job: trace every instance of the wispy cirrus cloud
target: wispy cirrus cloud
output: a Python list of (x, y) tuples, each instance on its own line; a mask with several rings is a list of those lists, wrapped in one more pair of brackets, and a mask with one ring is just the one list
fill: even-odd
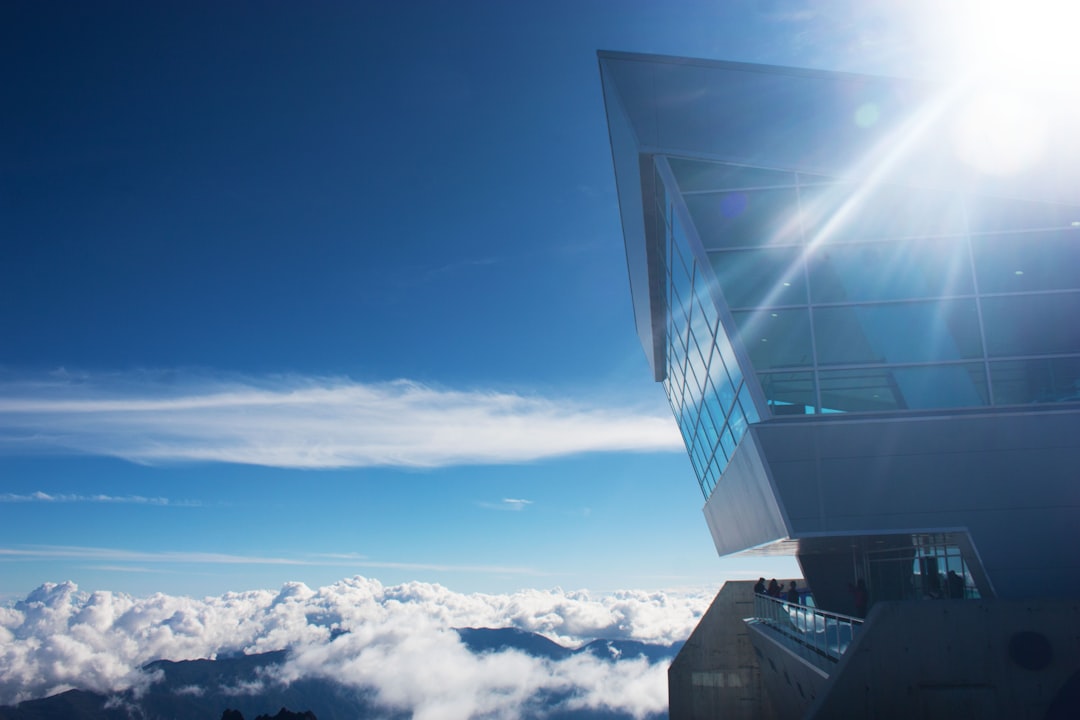
[[(494, 565), (466, 565), (380, 560), (356, 553), (329, 553), (307, 554), (290, 557), (247, 555), (188, 551), (146, 551), (84, 546), (26, 545), (0, 547), (0, 563), (7, 561), (62, 560), (97, 564), (92, 567), (101, 567), (100, 563), (111, 563), (110, 569), (122, 568), (129, 571), (156, 572), (165, 566), (182, 564), (195, 565), (264, 565), (337, 567), (357, 569), (388, 569), (447, 572), (482, 573), (540, 576), (545, 574), (530, 567)], [(143, 567), (135, 567), (122, 563), (139, 563)]]
[(185, 507), (198, 507), (202, 505), (201, 501), (189, 500), (178, 500), (162, 497), (148, 497), (135, 495), (121, 496), (113, 496), (104, 494), (82, 495), (84, 494), (47, 493), (40, 491), (26, 494), (6, 493), (0, 493), (0, 503), (88, 503), (121, 504)]
[(376, 466), (433, 467), (454, 465), (518, 463), (588, 452), (623, 451), (681, 451), (681, 442), (671, 418), (660, 409), (493, 391), (436, 388), (404, 380), (381, 383), (362, 383), (340, 378), (283, 377), (218, 379), (170, 374), (163, 379), (146, 373), (123, 376), (67, 376), (31, 381), (0, 381), (0, 452), (70, 452), (117, 457), (144, 464), (192, 461), (222, 462), (293, 468), (330, 468)]
[(500, 502), (496, 503), (492, 502), (482, 502), (476, 503), (481, 507), (486, 509), (516, 511), (521, 511), (527, 506), (533, 504), (533, 501), (525, 499), (507, 498), (503, 498)]

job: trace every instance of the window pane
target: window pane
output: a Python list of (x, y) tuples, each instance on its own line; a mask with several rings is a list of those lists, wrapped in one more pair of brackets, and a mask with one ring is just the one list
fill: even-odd
[(730, 410), (731, 406), (735, 399), (735, 387), (728, 383), (724, 383), (715, 385), (710, 384), (711, 391), (707, 396), (707, 402), (712, 401), (711, 409), (713, 415), (718, 425), (723, 423)]
[(718, 477), (726, 462), (718, 449), (714, 462), (710, 464), (706, 471), (704, 481), (704, 485), (707, 489), (707, 493), (706, 497), (712, 493), (716, 486)]
[(719, 430), (723, 425), (723, 418), (718, 418), (713, 415), (715, 408), (715, 402), (711, 402), (707, 396), (702, 406), (699, 421), (699, 434), (703, 436), (705, 442), (709, 448), (713, 448), (719, 443)]
[(786, 305), (803, 305), (807, 303), (803, 266), (801, 261), (802, 247), (773, 247), (754, 250), (713, 252), (708, 255), (727, 305), (732, 308)]
[(944, 300), (935, 302), (923, 302), (841, 307), (815, 308), (814, 318), (819, 364), (903, 363), (976, 358), (982, 356), (977, 313), (974, 300)]
[(748, 425), (747, 420), (738, 403), (736, 403), (729, 418), (729, 427), (734, 438), (738, 442), (742, 439)]
[(920, 237), (942, 235), (958, 235), (965, 232), (963, 207), (958, 199), (946, 193), (891, 186), (882, 186), (869, 190), (864, 185), (839, 184), (832, 186), (818, 186), (803, 188), (801, 194), (805, 232), (808, 243), (837, 242), (857, 242), (894, 237)]
[(969, 224), (972, 232), (992, 232), (1046, 228), (1056, 228), (1071, 227), (1075, 223), (1080, 222), (1080, 209), (1072, 206), (989, 197), (976, 197), (969, 204)]
[(993, 362), (990, 366), (991, 378), (994, 389), (995, 405), (1080, 401), (1080, 357), (1068, 357), (1031, 360)]
[(729, 429), (725, 428), (721, 435), (721, 446), (726, 457), (727, 457), (729, 461), (735, 451), (736, 443), (731, 434)]
[(822, 371), (820, 375), (822, 412), (844, 411), (849, 412), (984, 406), (989, 402), (984, 370), (981, 362), (950, 365)]
[(809, 318), (807, 309), (775, 309), (733, 313), (742, 340), (755, 370), (760, 371), (776, 368), (812, 365)]
[(739, 403), (744, 413), (745, 419), (748, 423), (758, 422), (760, 418), (750, 393), (748, 386), (744, 383), (739, 393)]
[(784, 185), (792, 185), (796, 182), (794, 174), (770, 170), (669, 157), (668, 162), (683, 192)]
[(773, 415), (778, 416), (810, 414), (815, 413), (816, 399), (812, 373), (764, 373), (757, 375)]
[(1080, 292), (1024, 296), (987, 297), (981, 300), (988, 352), (992, 356), (1055, 354), (1071, 354), (1080, 353)]
[(689, 311), (688, 302), (691, 296), (692, 289), (690, 280), (691, 276), (682, 262), (680, 253), (676, 252), (673, 259), (672, 280), (672, 288), (673, 294), (672, 299), (673, 311), (676, 307), (682, 309), (683, 313), (688, 315)]
[(1049, 233), (1044, 232), (976, 237), (972, 240), (976, 268), (978, 275), (980, 291), (986, 293), (1015, 292), (1080, 288), (1080, 231), (1069, 230)]
[(893, 300), (971, 294), (973, 290), (965, 240), (940, 238), (932, 240), (909, 240), (897, 243), (870, 243), (843, 245), (829, 245), (817, 248), (808, 260), (812, 299), (814, 303), (877, 300)]
[(772, 244), (792, 244), (800, 242), (796, 191), (792, 189), (743, 191), (685, 196), (686, 204), (705, 249), (721, 249), (743, 247), (754, 247)]
[(722, 359), (731, 383), (736, 386), (742, 381), (742, 371), (736, 360), (730, 340), (723, 327), (718, 325), (717, 332), (715, 339), (715, 347), (716, 351)]
[(695, 307), (695, 312), (701, 312), (702, 320), (709, 330), (710, 339), (714, 333), (718, 320), (718, 316), (716, 308), (711, 296), (708, 292), (701, 291), (696, 293), (698, 302)]

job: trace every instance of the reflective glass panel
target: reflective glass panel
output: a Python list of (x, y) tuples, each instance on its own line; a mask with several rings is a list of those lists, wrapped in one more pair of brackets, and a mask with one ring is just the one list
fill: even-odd
[(767, 309), (757, 311), (733, 313), (742, 340), (754, 369), (760, 372), (768, 369), (798, 366), (808, 366), (812, 364), (809, 317), (808, 309)]
[(1080, 401), (1080, 357), (1064, 357), (994, 362), (990, 364), (991, 379), (993, 384), (995, 405), (1068, 402)]
[(762, 246), (772, 244), (791, 244), (800, 242), (797, 213), (797, 192), (793, 189), (739, 191), (690, 195), (684, 198), (703, 245), (707, 250)]
[(989, 403), (983, 365), (978, 363), (944, 365), (821, 371), (820, 376), (822, 412), (836, 411), (853, 412), (983, 406)]
[(974, 300), (943, 300), (932, 302), (896, 303), (873, 305), (814, 308), (814, 326), (819, 364), (907, 363), (976, 358), (982, 355), (977, 313)]
[(668, 163), (682, 191), (686, 192), (743, 188), (794, 185), (795, 177), (793, 173), (782, 172), (750, 167), (700, 161), (674, 157), (668, 157)]
[[(698, 301), (698, 306), (694, 311), (700, 311), (702, 320), (709, 329), (710, 336), (714, 333), (718, 318), (715, 305), (710, 294), (703, 288), (696, 293)], [(696, 285), (695, 289), (698, 289)]]
[(743, 411), (745, 418), (748, 423), (758, 422), (760, 418), (755, 405), (750, 394), (749, 387), (744, 383), (739, 393), (739, 403)]
[(858, 242), (877, 239), (945, 235), (958, 235), (965, 232), (963, 205), (957, 198), (947, 193), (891, 186), (869, 187), (865, 185), (837, 184), (830, 186), (814, 186), (802, 188), (801, 193), (805, 235), (808, 243), (815, 244), (829, 242)]
[(723, 383), (714, 385), (710, 384), (712, 392), (708, 393), (706, 400), (712, 402), (711, 409), (712, 414), (718, 424), (723, 423), (730, 410), (730, 408), (735, 399), (735, 387), (728, 383)]
[(782, 372), (780, 373), (760, 373), (758, 378), (773, 415), (778, 416), (811, 414), (815, 413), (816, 395), (813, 380), (813, 374), (808, 372)]
[(807, 304), (805, 277), (801, 259), (802, 247), (770, 247), (760, 249), (709, 253), (709, 259), (727, 304), (732, 308)]
[(730, 460), (735, 450), (736, 443), (729, 429), (726, 428), (721, 434), (721, 446), (727, 459)]
[(997, 293), (1080, 288), (1080, 230), (1055, 231), (973, 237), (972, 244), (980, 291), (986, 293)]
[(685, 318), (689, 316), (688, 302), (691, 297), (692, 290), (691, 283), (691, 275), (687, 268), (693, 266), (686, 264), (679, 251), (683, 249), (677, 246), (673, 256), (672, 281), (672, 300), (673, 310), (679, 309)]
[(994, 232), (1048, 228), (1076, 227), (1080, 222), (1080, 209), (1072, 206), (983, 196), (976, 197), (969, 201), (969, 224), (972, 232)]
[(742, 382), (742, 374), (741, 369), (736, 360), (730, 340), (721, 323), (717, 329), (717, 334), (715, 337), (715, 348), (725, 367), (731, 383), (735, 386)]
[(736, 403), (729, 418), (728, 425), (736, 442), (740, 441), (745, 433), (748, 424), (747, 419), (738, 402)]
[(967, 244), (963, 238), (940, 238), (936, 239), (821, 246), (815, 249), (808, 258), (812, 302), (818, 303), (910, 299), (951, 295), (964, 295), (973, 293), (970, 265), (967, 261)]
[(988, 353), (992, 356), (1015, 356), (1049, 354), (1080, 354), (1080, 292), (1069, 292), (1038, 295), (1024, 295), (988, 297), (982, 299), (982, 308)]
[[(721, 454), (719, 458), (715, 458), (706, 470), (703, 489), (704, 489), (706, 498), (710, 495), (715, 488), (719, 477), (720, 469), (725, 463), (724, 459)], [(718, 449), (717, 454), (721, 453)]]

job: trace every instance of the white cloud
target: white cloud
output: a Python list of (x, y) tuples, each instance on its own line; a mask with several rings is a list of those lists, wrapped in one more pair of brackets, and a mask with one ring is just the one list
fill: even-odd
[[(0, 560), (59, 559), (96, 562), (135, 563), (225, 565), (285, 565), (418, 570), (432, 570), (444, 572), (476, 572), (521, 575), (543, 575), (538, 571), (529, 567), (492, 565), (460, 565), (374, 560), (355, 553), (313, 554), (287, 558), (281, 557), (181, 551), (145, 551), (79, 546), (30, 545), (13, 547), (0, 547)], [(109, 566), (109, 569), (150, 572), (151, 568), (136, 568), (129, 566)]]
[[(138, 669), (152, 660), (210, 658), (219, 654), (292, 649), (287, 662), (263, 682), (286, 682), (314, 675), (372, 691), (382, 704), (405, 710), (415, 718), (430, 720), (476, 716), (511, 718), (538, 692), (566, 693), (570, 707), (610, 707), (642, 717), (666, 707), (666, 666), (632, 658), (613, 664), (584, 653), (556, 663), (511, 651), (473, 655), (451, 629), (458, 627), (513, 627), (543, 634), (567, 646), (602, 637), (667, 643), (686, 638), (711, 599), (711, 592), (625, 592), (595, 596), (583, 591), (533, 590), (504, 595), (458, 594), (436, 584), (412, 583), (387, 587), (374, 580), (356, 577), (314, 590), (298, 582), (285, 585), (278, 591), (256, 590), (200, 599), (157, 594), (143, 599), (110, 592), (84, 593), (71, 583), (46, 584), (12, 607), (0, 609), (0, 705), (77, 687), (104, 692), (143, 687), (154, 680)], [(417, 682), (418, 668), (422, 668), (423, 682)]]
[(481, 507), (487, 509), (498, 510), (521, 511), (527, 506), (533, 504), (533, 501), (525, 499), (505, 498), (498, 503), (486, 502), (482, 502), (476, 503)]
[(128, 496), (111, 496), (103, 494), (87, 495), (46, 493), (39, 490), (28, 494), (0, 493), (0, 503), (29, 503), (33, 502), (48, 503), (89, 503), (130, 504), (164, 506), (196, 507), (201, 506), (201, 502), (190, 500), (172, 500), (168, 498), (160, 497)]
[(344, 379), (289, 377), (223, 380), (171, 375), (166, 383), (140, 373), (128, 377), (97, 376), (0, 383), (0, 452), (74, 452), (118, 457), (141, 463), (211, 461), (297, 468), (384, 466), (434, 467), (461, 464), (494, 464), (523, 462), (578, 453), (612, 451), (682, 451), (676, 427), (665, 411), (491, 391), (436, 389), (405, 380), (368, 385)]

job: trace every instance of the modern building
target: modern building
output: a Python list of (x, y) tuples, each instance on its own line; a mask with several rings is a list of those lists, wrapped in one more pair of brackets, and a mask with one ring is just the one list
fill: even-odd
[[(655, 379), (663, 384), (704, 498), (704, 516), (719, 554), (784, 553), (796, 555), (816, 607), (765, 601), (742, 605), (753, 650), (737, 660), (758, 665), (772, 704), (739, 711), (719, 694), (711, 706), (672, 701), (672, 717), (917, 717), (1050, 717), (1080, 697), (1080, 347), (1080, 104), (1062, 104), (1062, 88), (979, 83), (947, 87), (912, 80), (601, 51), (600, 63), (636, 326)], [(670, 685), (715, 693), (724, 673), (701, 664), (691, 682)], [(869, 611), (861, 606), (859, 582), (867, 588)]]

